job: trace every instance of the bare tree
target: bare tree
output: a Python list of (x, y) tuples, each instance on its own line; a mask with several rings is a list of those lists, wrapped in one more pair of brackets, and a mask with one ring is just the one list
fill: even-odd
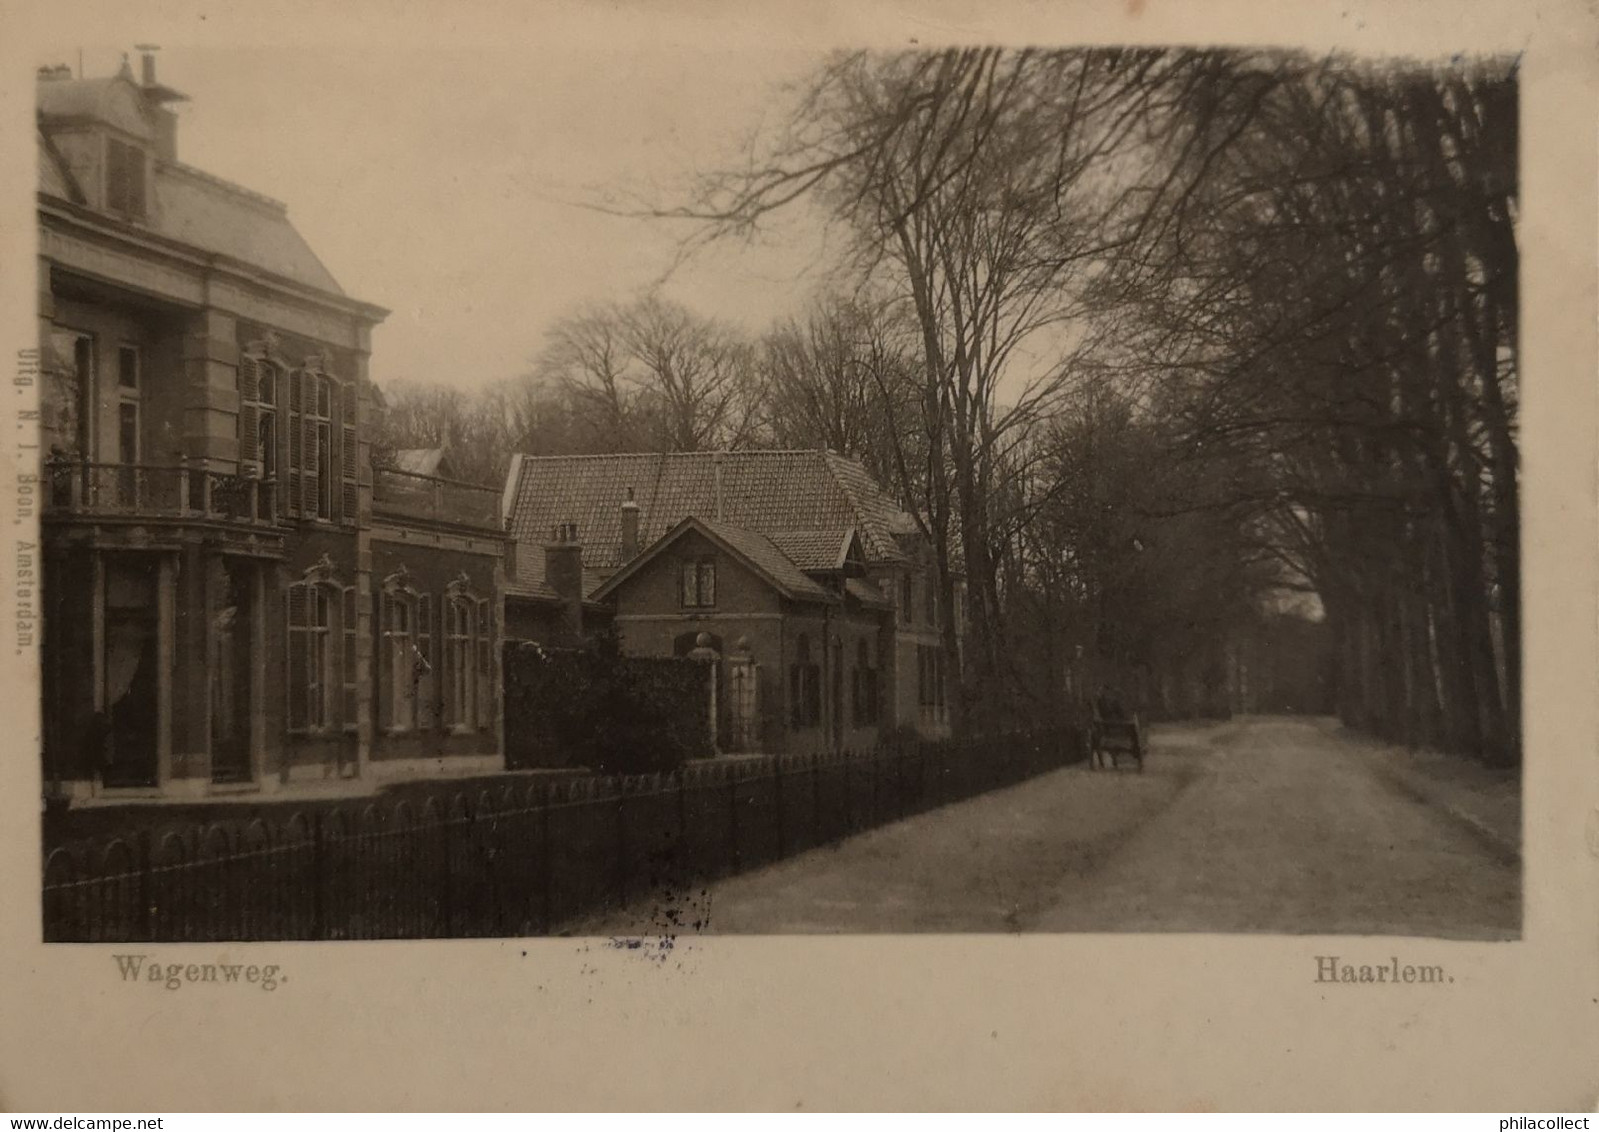
[[(992, 504), (997, 477), (1019, 435), (1064, 389), (1075, 359), (1093, 346), (1083, 333), (1100, 262), (1118, 246), (1128, 211), (1148, 207), (1168, 186), (1138, 195), (1108, 175), (1159, 141), (1170, 110), (1205, 74), (1188, 56), (1146, 51), (1046, 52), (977, 49), (886, 55), (839, 55), (815, 74), (785, 130), (765, 141), (744, 167), (705, 178), (697, 204), (676, 213), (704, 220), (702, 239), (749, 232), (772, 211), (804, 196), (816, 199), (850, 232), (855, 269), (892, 288), (917, 327), (920, 371), (916, 433), (925, 441), (918, 455), (895, 451), (901, 486), (920, 490), (914, 511), (935, 551), (948, 651), (956, 652), (952, 591), (957, 573), (968, 579), (972, 638), (964, 654), (972, 668), (968, 698), (1003, 707), (1004, 689), (992, 683), (1003, 666), (1004, 645)], [(1058, 364), (1039, 368), (1015, 364), (1020, 348), (1052, 330), (1064, 337)]]
[(493, 399), (482, 393), (471, 393), (443, 384), (400, 380), (382, 384), (385, 405), (381, 412), (375, 442), (379, 460), (396, 450), (419, 448), (443, 448), (460, 478), (489, 485), (503, 480), (510, 447), (503, 420)]
[(593, 435), (611, 437), (612, 450), (626, 451), (641, 447), (645, 425), (638, 418), (637, 394), (627, 372), (634, 359), (617, 310), (613, 307), (594, 306), (579, 311), (557, 322), (547, 333), (545, 345), (530, 376), (522, 382), (525, 407), (535, 403), (526, 395), (537, 390), (547, 403), (551, 389), (558, 389), (569, 401), (575, 414), (585, 422)]
[(560, 321), (549, 333), (534, 370), (533, 378), (563, 391), (588, 438), (610, 451), (640, 450), (695, 451), (742, 446), (754, 436), (758, 407), (753, 350), (733, 329), (660, 298), (650, 297), (629, 304), (590, 307)]
[(803, 319), (791, 318), (777, 323), (759, 342), (764, 432), (776, 446), (792, 448), (825, 448), (860, 461), (881, 484), (899, 484), (893, 454), (896, 448), (914, 453), (908, 465), (919, 468), (923, 461), (916, 453), (916, 360), (904, 340), (904, 328), (892, 325), (885, 312), (858, 298), (833, 298), (816, 303)]
[(1520, 661), (1516, 417), (1514, 69), (1500, 62), (1380, 69), (1300, 60), (1290, 80), (1274, 85), (1246, 136), (1211, 170), (1182, 221), (1155, 234), (1119, 282), (1153, 300), (1138, 303), (1141, 352), (1161, 369), (1165, 401), (1183, 430), (1188, 461), (1243, 460), (1250, 472), (1220, 484), (1213, 506), (1253, 507), (1280, 556), (1316, 584), (1338, 642), (1339, 708), (1346, 721), (1398, 740), (1441, 745), (1491, 758), (1515, 758), (1519, 748)]
[(649, 422), (649, 433), (656, 447), (671, 451), (697, 451), (734, 448), (747, 444), (754, 437), (759, 403), (753, 349), (737, 332), (719, 321), (698, 316), (678, 304), (651, 297), (618, 311), (619, 326), (633, 362), (625, 378), (633, 386), (636, 408)]

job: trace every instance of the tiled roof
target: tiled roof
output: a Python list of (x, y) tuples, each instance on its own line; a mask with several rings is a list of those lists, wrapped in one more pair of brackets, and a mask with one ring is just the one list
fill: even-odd
[(854, 532), (852, 528), (844, 530), (790, 531), (774, 532), (769, 535), (772, 542), (802, 570), (811, 571), (835, 570), (840, 566)]
[(718, 542), (746, 563), (788, 598), (830, 602), (837, 600), (832, 593), (805, 574), (765, 536), (753, 531), (697, 516), (687, 516), (664, 536), (645, 548), (639, 556), (611, 575), (599, 589), (598, 597), (608, 597), (613, 587), (624, 584), (627, 578), (688, 531), (697, 531), (714, 542)]
[[(542, 545), (556, 524), (576, 522), (586, 564), (605, 575), (621, 566), (621, 506), (630, 489), (639, 508), (639, 549), (646, 549), (690, 514), (773, 538), (838, 532), (857, 530), (867, 562), (904, 561), (891, 526), (900, 510), (858, 463), (826, 452), (754, 450), (722, 453), (625, 454), (558, 457), (522, 457), (514, 464), (508, 490), (508, 530), (518, 541), (516, 588), (533, 587), (543, 581)], [(719, 510), (716, 487), (718, 464), (722, 486)]]
[(756, 532), (722, 523), (700, 519), (700, 523), (704, 528), (720, 538), (762, 571), (791, 596), (826, 601), (832, 596), (827, 590), (805, 574), (802, 569), (768, 538)]

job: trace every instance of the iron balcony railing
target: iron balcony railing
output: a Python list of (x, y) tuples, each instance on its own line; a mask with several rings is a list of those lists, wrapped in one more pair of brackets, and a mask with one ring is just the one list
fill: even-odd
[(401, 470), (391, 466), (380, 465), (374, 468), (373, 509), (398, 516), (500, 529), (500, 492), (497, 488)]
[(276, 484), (271, 480), (200, 468), (96, 463), (74, 460), (54, 460), (46, 463), (45, 510), (59, 514), (169, 518), (209, 518), (238, 523), (263, 524), (274, 522)]

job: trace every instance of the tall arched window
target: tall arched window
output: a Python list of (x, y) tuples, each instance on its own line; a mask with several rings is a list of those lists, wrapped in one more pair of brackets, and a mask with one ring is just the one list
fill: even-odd
[(424, 597), (411, 587), (408, 573), (402, 568), (385, 579), (378, 601), (378, 663), (377, 684), (380, 728), (397, 732), (413, 730), (417, 725), (421, 686), (430, 666), (422, 652), (423, 629), (420, 616), (425, 604)]
[(488, 601), (477, 596), (464, 573), (448, 585), (443, 607), (443, 666), (445, 722), (456, 731), (483, 730), (493, 726), (494, 696), (491, 609)]
[(341, 587), (331, 574), (330, 563), (325, 560), (306, 572), (304, 580), (291, 584), (286, 591), (288, 654), (287, 674), (288, 726), (291, 733), (315, 734), (354, 724), (353, 668), (354, 587)]
[(457, 728), (471, 728), (474, 722), (475, 689), (474, 636), (475, 603), (467, 597), (452, 594), (445, 602), (444, 640), (446, 677), (446, 719)]

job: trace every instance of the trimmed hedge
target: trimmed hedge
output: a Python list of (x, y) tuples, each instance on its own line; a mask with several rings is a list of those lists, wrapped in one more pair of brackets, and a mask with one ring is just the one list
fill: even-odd
[(714, 754), (709, 725), (710, 697), (709, 673), (702, 663), (685, 659), (622, 657), (611, 640), (603, 639), (581, 649), (551, 649), (529, 643), (508, 643), (504, 652), (506, 758), (508, 769), (584, 766), (599, 774), (642, 774), (671, 771), (690, 759)]

